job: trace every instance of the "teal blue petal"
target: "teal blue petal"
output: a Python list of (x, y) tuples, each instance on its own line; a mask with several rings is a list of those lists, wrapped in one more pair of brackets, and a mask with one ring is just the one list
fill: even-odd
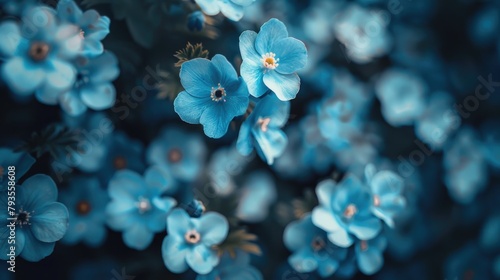
[(57, 241), (63, 237), (66, 232), (68, 225), (69, 216), (67, 208), (62, 203), (54, 202), (44, 207), (39, 209), (34, 213), (32, 218), (30, 227), (33, 234), (38, 240), (45, 242), (53, 242)]
[(53, 251), (55, 246), (55, 242), (49, 242), (49, 243), (38, 241), (33, 235), (30, 230), (24, 231), (25, 241), (25, 245), (20, 255), (24, 259), (31, 262), (36, 262), (50, 255)]
[(211, 89), (216, 88), (221, 81), (221, 74), (214, 64), (210, 60), (202, 58), (197, 58), (186, 62), (181, 65), (180, 75), (181, 83), (185, 90), (191, 95), (195, 97), (201, 98), (206, 97), (210, 97)]
[(276, 55), (276, 58), (279, 58), (279, 65), (276, 69), (277, 72), (284, 74), (290, 74), (295, 72), (305, 67), (307, 62), (307, 51), (304, 43), (301, 41), (294, 38), (289, 37), (276, 41), (273, 46), (273, 51)]
[(273, 51), (273, 46), (276, 41), (280, 39), (287, 38), (288, 36), (288, 32), (284, 23), (274, 18), (268, 21), (261, 26), (260, 31), (257, 35), (255, 45), (257, 51), (260, 55)]
[(227, 236), (229, 228), (228, 222), (226, 218), (220, 214), (215, 212), (209, 212), (201, 216), (199, 220), (198, 230), (200, 234), (202, 243), (207, 246), (211, 246), (219, 244), (224, 241)]
[(214, 102), (209, 98), (210, 94), (204, 98), (198, 98), (191, 95), (185, 91), (183, 91), (174, 99), (174, 109), (181, 119), (186, 122), (192, 124), (196, 124), (200, 123), (200, 119), (203, 112)]
[(185, 245), (184, 241), (179, 241), (175, 238), (169, 235), (164, 238), (161, 250), (164, 263), (168, 270), (175, 273), (182, 273), (188, 269), (188, 265), (186, 261), (186, 256), (189, 250), (189, 247)]
[(281, 74), (276, 71), (270, 71), (264, 75), (263, 79), (266, 86), (275, 93), (278, 98), (283, 101), (287, 101), (295, 98), (300, 88), (300, 79), (296, 73), (292, 74)]

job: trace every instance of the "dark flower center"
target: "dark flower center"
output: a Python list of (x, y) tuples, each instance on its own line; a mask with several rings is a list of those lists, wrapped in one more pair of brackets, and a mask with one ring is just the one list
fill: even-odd
[(227, 94), (225, 90), (221, 85), (220, 83), (219, 83), (217, 88), (212, 87), (211, 94), (211, 99), (216, 102), (223, 101), (225, 102), (226, 100), (225, 98)]
[(33, 42), (30, 47), (29, 54), (29, 55), (33, 60), (38, 62), (43, 60), (48, 56), (50, 48), (49, 45), (43, 42)]
[(114, 165), (115, 169), (120, 170), (125, 169), (127, 165), (127, 161), (124, 157), (120, 156), (117, 156), (113, 161), (113, 167)]
[(83, 216), (88, 214), (90, 212), (91, 208), (90, 203), (86, 201), (80, 201), (76, 206), (76, 210), (78, 214)]
[(30, 225), (30, 219), (31, 217), (30, 212), (24, 211), (21, 207), (21, 209), (17, 215), (16, 216), (16, 224), (20, 225), (21, 227), (24, 225)]
[(367, 241), (363, 240), (360, 242), (360, 248), (362, 252), (363, 250), (363, 252), (367, 250), (368, 249), (368, 245)]
[(182, 158), (183, 156), (181, 150), (177, 148), (173, 148), (169, 150), (167, 158), (168, 158), (168, 161), (172, 162), (170, 163), (175, 163), (179, 162)]
[(314, 251), (319, 251), (324, 248), (326, 244), (324, 240), (320, 236), (316, 236), (311, 243), (311, 246)]
[(221, 89), (217, 89), (214, 94), (215, 94), (216, 99), (217, 98), (221, 98), (223, 95), (223, 91)]

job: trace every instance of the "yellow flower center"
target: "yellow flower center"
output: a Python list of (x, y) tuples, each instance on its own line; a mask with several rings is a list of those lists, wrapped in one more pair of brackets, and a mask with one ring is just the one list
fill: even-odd
[(270, 52), (263, 55), (262, 54), (262, 59), (263, 67), (269, 70), (272, 70), (276, 69), (279, 65), (279, 58), (275, 58), (276, 54), (272, 52)]

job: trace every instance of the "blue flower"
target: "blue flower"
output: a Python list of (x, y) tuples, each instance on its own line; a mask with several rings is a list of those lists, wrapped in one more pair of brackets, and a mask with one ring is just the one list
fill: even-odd
[(237, 150), (243, 155), (249, 155), (255, 147), (260, 157), (266, 161), (269, 165), (273, 164), (275, 158), (280, 156), (285, 150), (288, 140), (286, 134), (280, 129), (287, 123), (290, 109), (290, 103), (281, 101), (274, 95), (265, 95), (255, 106), (253, 111), (243, 123), (240, 128), (237, 143)]
[(372, 199), (372, 210), (373, 214), (381, 219), (390, 227), (394, 227), (394, 219), (397, 214), (402, 212), (406, 205), (406, 201), (402, 194), (404, 187), (404, 182), (402, 177), (391, 171), (385, 170), (377, 172), (376, 171), (374, 166), (370, 164), (366, 167), (365, 172), (367, 183), (371, 189)]
[(445, 170), (444, 181), (450, 195), (454, 200), (460, 203), (465, 204), (473, 202), (476, 197), (487, 185), (488, 171), (486, 161), (482, 153), (482, 144), (478, 139), (475, 131), (468, 127), (463, 127), (457, 134), (452, 142), (447, 144), (444, 148), (444, 157), (443, 162)]
[(80, 33), (83, 39), (83, 45), (81, 54), (85, 56), (96, 56), (102, 54), (104, 50), (104, 48), (101, 42), (108, 34), (109, 32), (110, 19), (105, 16), (100, 16), (96, 10), (90, 10), (83, 12), (73, 0), (60, 0), (57, 6), (57, 15), (62, 22), (77, 25), (80, 29)]
[(185, 90), (178, 94), (174, 102), (174, 109), (183, 121), (193, 124), (202, 124), (206, 135), (212, 138), (220, 138), (226, 134), (229, 124), (233, 118), (244, 114), (247, 108), (249, 100), (247, 88), (242, 79), (238, 77), (234, 68), (223, 55), (216, 55), (210, 60), (199, 58), (188, 61), (182, 64), (180, 72), (181, 83)]
[(328, 232), (328, 238), (333, 243), (341, 247), (348, 247), (353, 244), (354, 240), (350, 233), (362, 240), (368, 240), (375, 237), (382, 229), (380, 220), (371, 213), (372, 199), (370, 194), (366, 188), (359, 179), (352, 175), (347, 175), (338, 185), (332, 180), (326, 180), (317, 185), (316, 192), (320, 205), (314, 208), (312, 215), (312, 220), (315, 225)]
[(205, 17), (203, 13), (199, 11), (197, 11), (188, 15), (188, 19), (187, 26), (190, 31), (195, 31), (197, 32), (202, 31), (205, 25)]
[(219, 258), (216, 251), (212, 247), (219, 244), (224, 241), (228, 233), (229, 225), (225, 217), (218, 213), (212, 212), (208, 212), (204, 214), (199, 218), (190, 218), (187, 212), (181, 209), (175, 209), (167, 217), (167, 235), (163, 241), (162, 248), (162, 254), (165, 265), (171, 271), (175, 273), (181, 273), (186, 271), (189, 267), (199, 274), (209, 274), (219, 262)]
[(500, 120), (495, 120), (493, 121), (489, 121), (484, 123), (481, 128), (484, 144), (483, 147), (483, 152), (484, 156), (491, 166), (496, 169), (500, 169), (500, 131), (497, 129), (500, 125)]
[[(7, 239), (10, 230), (9, 226), (11, 222), (15, 224), (16, 239), (15, 240), (15, 256), (19, 255), (26, 260), (34, 262), (41, 260), (51, 254), (54, 250), (55, 242), (61, 239), (64, 235), (68, 227), (68, 210), (63, 204), (56, 202), (58, 193), (57, 188), (53, 180), (48, 176), (41, 174), (37, 174), (25, 180), (22, 186), (16, 186), (16, 193), (15, 220), (8, 221), (7, 211), (0, 212), (0, 219), (4, 222), (0, 229), (0, 243), (1, 259), (8, 259), (9, 248), (10, 246)], [(7, 192), (3, 191), (0, 195), (0, 207), (7, 210)]]
[(115, 104), (116, 90), (111, 82), (118, 77), (119, 73), (118, 60), (111, 52), (106, 52), (97, 57), (91, 58), (80, 57), (75, 60), (75, 64), (77, 71), (76, 80), (72, 88), (60, 95), (59, 102), (63, 110), (70, 115), (74, 116), (83, 114), (89, 108), (96, 110), (102, 110), (110, 108)]
[(24, 12), (32, 8), (37, 4), (38, 0), (0, 0), (0, 6), (2, 10), (9, 14), (18, 16), (23, 15)]
[[(58, 26), (53, 10), (47, 7), (42, 6), (31, 9), (24, 15), (22, 27), (11, 21), (6, 21), (0, 25), (0, 33), (5, 39), (0, 41), (0, 54), (6, 57), (1, 69), (1, 74), (5, 82), (16, 95), (27, 96), (36, 91), (35, 95), (40, 102), (51, 105), (56, 104), (60, 93), (70, 88), (75, 81), (76, 75), (75, 67), (67, 60), (77, 57), (81, 50), (82, 41), (77, 26), (63, 24)], [(20, 30), (31, 30), (35, 30), (28, 35)]]
[(116, 172), (114, 176), (110, 181), (108, 190), (112, 201), (106, 206), (107, 221), (109, 226), (113, 229), (119, 231), (123, 231), (123, 240), (128, 247), (140, 250), (145, 249), (152, 241), (155, 233), (160, 232), (164, 229), (166, 217), (168, 213), (176, 204), (176, 200), (168, 196), (163, 196), (167, 192), (172, 192), (172, 182), (168, 180), (167, 171), (155, 166), (147, 169), (143, 177), (137, 173), (129, 170), (123, 170)]
[(14, 169), (16, 179), (19, 180), (30, 168), (35, 162), (35, 159), (27, 153), (23, 152), (15, 152), (8, 148), (0, 148), (0, 191), (7, 187), (7, 178), (9, 170), (9, 166), (13, 166), (15, 170)]
[(285, 229), (283, 239), (287, 248), (293, 252), (288, 261), (295, 270), (301, 273), (308, 273), (316, 270), (320, 276), (324, 278), (331, 276), (339, 268), (340, 262), (346, 258), (347, 254), (347, 249), (336, 246), (328, 240), (327, 233), (313, 224), (310, 213), (300, 220), (290, 223)]
[(183, 181), (194, 181), (200, 174), (202, 170), (207, 152), (204, 141), (199, 134), (189, 133), (180, 128), (172, 127), (168, 127), (161, 131), (160, 135), (151, 143), (146, 152), (147, 162), (152, 165), (161, 165), (170, 170), (175, 179)]
[(376, 83), (375, 87), (375, 91), (382, 104), (382, 113), (386, 121), (393, 126), (411, 125), (416, 120), (423, 114), (426, 108), (425, 100), (426, 86), (422, 80), (410, 72), (396, 69), (390, 69), (383, 73)]
[(237, 250), (233, 258), (229, 253), (225, 252), (221, 257), (220, 263), (208, 274), (202, 275), (198, 275), (195, 280), (203, 280), (226, 279), (253, 280), (262, 280), (263, 278), (262, 274), (254, 267), (250, 265), (250, 256), (248, 253)]
[(250, 94), (255, 97), (260, 97), (270, 90), (274, 92), (279, 99), (283, 101), (290, 100), (295, 98), (300, 88), (300, 79), (295, 72), (305, 67), (307, 60), (307, 51), (304, 43), (294, 38), (288, 36), (288, 32), (285, 25), (280, 21), (276, 19), (272, 19), (263, 24), (258, 34), (253, 31), (244, 31), (239, 38), (239, 44), (241, 55), (243, 60), (240, 71), (243, 78), (247, 84)]
[(236, 212), (236, 215), (240, 220), (253, 223), (260, 222), (267, 218), (270, 206), (277, 200), (277, 193), (275, 183), (273, 179), (269, 173), (262, 171), (255, 171), (246, 178), (242, 186), (239, 190), (241, 194)]
[(231, 20), (235, 21), (239, 21), (243, 17), (244, 7), (251, 5), (256, 0), (194, 0), (206, 14), (211, 16), (216, 15), (220, 12), (222, 12), (224, 16)]
[(245, 157), (238, 152), (234, 146), (221, 148), (214, 152), (212, 155), (206, 172), (210, 179), (214, 192), (220, 195), (225, 196), (233, 192), (236, 187), (236, 183), (233, 177), (240, 174), (251, 160), (251, 158)]
[(106, 153), (100, 166), (98, 175), (104, 184), (108, 184), (109, 180), (117, 171), (126, 169), (132, 171), (142, 173), (146, 167), (143, 158), (143, 154), (144, 148), (141, 142), (130, 138), (125, 133), (118, 131), (113, 133), (109, 142), (107, 142)]
[(379, 271), (382, 267), (384, 262), (383, 253), (387, 245), (387, 240), (384, 236), (380, 235), (374, 239), (368, 240), (358, 240), (355, 246), (355, 250), (357, 265), (361, 272), (367, 275), (372, 275)]
[(86, 244), (92, 247), (100, 246), (105, 240), (107, 233), (105, 226), (106, 221), (105, 212), (105, 208), (108, 201), (108, 196), (106, 191), (100, 186), (99, 181), (95, 178), (79, 177), (71, 181), (68, 189), (61, 191), (59, 201), (68, 206), (69, 218), (69, 225), (66, 233), (61, 242), (72, 245), (82, 241)]

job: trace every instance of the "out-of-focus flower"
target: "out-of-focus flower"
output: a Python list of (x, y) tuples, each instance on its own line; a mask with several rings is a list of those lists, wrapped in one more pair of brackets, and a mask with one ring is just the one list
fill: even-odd
[(165, 226), (166, 217), (168, 213), (176, 204), (176, 200), (168, 196), (164, 196), (165, 193), (172, 192), (172, 182), (168, 181), (168, 175), (165, 174), (166, 170), (154, 166), (147, 169), (143, 177), (137, 173), (129, 170), (123, 170), (116, 172), (114, 176), (110, 181), (108, 190), (112, 201), (106, 206), (107, 221), (109, 226), (114, 230), (123, 231), (123, 240), (128, 247), (140, 250), (144, 249), (152, 242), (154, 234), (163, 230)]
[(372, 197), (366, 188), (359, 179), (352, 175), (347, 175), (338, 185), (332, 180), (326, 180), (318, 184), (316, 191), (320, 205), (313, 209), (312, 220), (315, 225), (324, 230), (327, 231), (329, 240), (336, 245), (342, 247), (348, 247), (354, 243), (354, 239), (351, 234), (362, 240), (369, 240), (373, 238), (380, 232), (382, 228), (380, 220), (371, 213), (372, 203)]
[(233, 145), (232, 147), (222, 148), (214, 152), (211, 156), (211, 158), (207, 168), (207, 173), (211, 181), (211, 185), (217, 194), (223, 196), (231, 194), (236, 189), (236, 182), (234, 181), (234, 177), (240, 174), (251, 160), (251, 158), (242, 156)]
[[(81, 52), (82, 41), (77, 27), (69, 24), (57, 25), (55, 15), (55, 11), (45, 6), (41, 6), (29, 10), (23, 17), (23, 26), (11, 21), (3, 22), (0, 26), (0, 33), (4, 39), (0, 41), (0, 52), (5, 58), (5, 62), (2, 66), (1, 73), (5, 82), (15, 94), (22, 96), (32, 95), (36, 90), (35, 96), (41, 103), (52, 105), (56, 104), (60, 93), (70, 88), (75, 81), (76, 72), (69, 60), (74, 58)], [(27, 34), (20, 30), (30, 30), (35, 29)]]
[(471, 242), (450, 255), (446, 261), (444, 267), (444, 276), (448, 279), (490, 279), (490, 262), (486, 256), (480, 251), (476, 244)]
[(294, 253), (287, 260), (295, 270), (301, 273), (306, 273), (316, 271), (321, 277), (325, 278), (334, 274), (338, 268), (341, 261), (345, 259), (347, 255), (347, 249), (336, 246), (329, 241), (327, 233), (313, 224), (310, 213), (300, 220), (292, 222), (285, 228), (283, 239), (286, 247)]
[(37, 4), (38, 0), (0, 0), (0, 8), (4, 11), (9, 14), (18, 16), (23, 15), (24, 12), (32, 8)]
[(375, 91), (382, 105), (382, 113), (386, 121), (393, 126), (411, 125), (423, 114), (426, 108), (425, 100), (426, 86), (422, 80), (410, 72), (399, 69), (389, 69), (380, 76), (375, 86)]
[(251, 266), (250, 261), (250, 255), (243, 251), (237, 251), (235, 256), (231, 257), (229, 253), (225, 252), (221, 257), (220, 263), (208, 274), (202, 275), (197, 276), (196, 280), (228, 279), (251, 280), (260, 280), (264, 279), (261, 273), (255, 267)]
[(392, 39), (387, 31), (388, 20), (383, 15), (384, 11), (370, 11), (355, 4), (353, 4), (337, 15), (334, 19), (334, 32), (336, 36), (346, 47), (346, 52), (350, 59), (358, 63), (367, 63), (378, 57), (385, 55), (389, 50), (392, 45)]
[(387, 240), (384, 236), (380, 235), (373, 239), (367, 241), (365, 240), (357, 240), (355, 247), (356, 259), (359, 270), (363, 273), (367, 275), (371, 275), (377, 272), (382, 268), (384, 261), (383, 257), (383, 253), (387, 245)]
[(277, 195), (275, 184), (273, 179), (270, 174), (263, 171), (256, 171), (247, 177), (243, 186), (240, 190), (241, 194), (236, 212), (236, 216), (243, 221), (250, 222), (259, 222), (265, 219), (268, 214), (270, 205), (275, 202)]
[(460, 130), (451, 143), (448, 143), (444, 148), (444, 157), (443, 162), (445, 170), (444, 179), (445, 184), (451, 197), (456, 201), (463, 204), (471, 203), (482, 190), (486, 187), (488, 171), (485, 159), (481, 152), (483, 144), (479, 141), (475, 132), (469, 127), (465, 127)]
[(73, 24), (80, 28), (80, 35), (83, 40), (82, 50), (81, 54), (85, 56), (96, 56), (102, 54), (104, 50), (104, 48), (101, 42), (108, 34), (109, 32), (110, 19), (106, 16), (102, 16), (95, 10), (88, 10), (83, 12), (73, 0), (60, 0), (57, 5), (57, 17), (63, 22)]
[(71, 89), (61, 94), (59, 98), (59, 102), (63, 110), (70, 115), (74, 116), (83, 114), (89, 108), (96, 110), (102, 110), (111, 108), (115, 104), (116, 90), (111, 82), (118, 77), (119, 73), (118, 60), (111, 52), (106, 52), (101, 55), (93, 58), (79, 57), (75, 60), (75, 65), (77, 70), (77, 74), (75, 83)]
[(490, 5), (485, 7), (477, 12), (476, 13), (469, 24), (468, 32), (470, 38), (473, 43), (479, 46), (485, 46), (495, 42), (495, 34), (497, 34), (499, 30), (500, 20), (500, 14), (498, 10), (494, 5)]
[(487, 159), (490, 165), (497, 169), (500, 169), (500, 132), (498, 129), (500, 123), (497, 119), (496, 121), (491, 121), (487, 122), (481, 127), (482, 137), (484, 144), (482, 145), (484, 157)]
[(305, 67), (307, 60), (307, 51), (303, 42), (294, 38), (288, 36), (288, 32), (283, 22), (273, 18), (262, 25), (259, 33), (252, 31), (245, 31), (240, 35), (239, 44), (241, 55), (243, 60), (240, 71), (243, 78), (247, 84), (250, 94), (255, 97), (260, 97), (270, 90), (282, 101), (290, 100), (295, 98), (300, 88), (300, 78), (295, 72)]
[(377, 172), (374, 166), (370, 164), (365, 168), (365, 174), (367, 183), (371, 190), (372, 196), (372, 210), (373, 214), (381, 219), (390, 227), (394, 227), (394, 219), (397, 215), (397, 214), (402, 212), (406, 205), (406, 200), (403, 196), (404, 185), (404, 181), (402, 177), (392, 171), (384, 170)]
[(203, 13), (199, 11), (197, 11), (188, 15), (187, 24), (188, 29), (191, 31), (202, 31), (205, 25), (205, 17)]
[[(56, 202), (58, 193), (57, 188), (54, 182), (49, 176), (41, 174), (37, 174), (25, 180), (22, 185), (16, 188), (16, 212), (14, 217), (8, 215), (7, 211), (1, 211), (0, 217), (3, 222), (0, 231), (1, 242), (0, 243), (1, 259), (8, 259), (11, 245), (9, 245), (7, 238), (11, 229), (15, 230), (15, 255), (20, 256), (26, 260), (33, 262), (39, 261), (52, 253), (54, 249), (55, 243), (63, 237), (68, 227), (68, 210), (63, 204)], [(7, 192), (3, 191), (0, 195), (0, 206), (6, 210), (8, 201)], [(6, 218), (16, 218), (10, 221)]]
[(237, 143), (237, 148), (240, 153), (244, 155), (249, 155), (255, 147), (260, 157), (272, 166), (275, 158), (280, 156), (285, 150), (288, 140), (286, 135), (281, 128), (285, 125), (288, 120), (290, 109), (290, 103), (281, 101), (274, 95), (268, 94), (258, 102), (252, 112), (240, 127)]
[(7, 177), (9, 172), (9, 166), (13, 166), (16, 180), (19, 180), (30, 168), (35, 162), (35, 160), (32, 156), (27, 153), (23, 152), (15, 152), (8, 148), (0, 148), (0, 191), (6, 188), (9, 181)]
[(228, 233), (229, 225), (225, 217), (218, 213), (214, 212), (208, 212), (204, 214), (199, 218), (191, 218), (183, 209), (175, 209), (167, 217), (167, 235), (163, 241), (162, 248), (162, 254), (165, 265), (171, 271), (175, 273), (181, 273), (190, 268), (199, 274), (208, 274), (219, 264), (219, 258), (216, 251), (212, 247), (219, 244), (224, 241)]
[(106, 221), (105, 208), (108, 201), (108, 196), (105, 190), (100, 186), (99, 181), (95, 178), (90, 178), (81, 177), (73, 179), (67, 190), (61, 191), (59, 201), (68, 206), (69, 218), (69, 225), (66, 233), (61, 242), (72, 245), (82, 241), (87, 245), (93, 247), (100, 246), (105, 240), (107, 233), (105, 226)]
[(194, 0), (199, 5), (203, 12), (209, 15), (217, 15), (220, 11), (226, 17), (231, 20), (235, 21), (239, 21), (243, 17), (244, 13), (244, 8), (252, 4), (256, 0)]
[(424, 112), (416, 121), (415, 126), (415, 133), (421, 140), (428, 144), (434, 149), (440, 149), (455, 130), (459, 126), (461, 121), (459, 116), (456, 111), (451, 110), (453, 102), (453, 100), (449, 94), (442, 92), (435, 92), (429, 99), (428, 103)]
[(191, 133), (176, 127), (167, 127), (161, 131), (160, 135), (151, 143), (146, 152), (147, 162), (152, 165), (161, 165), (170, 170), (175, 179), (188, 182), (196, 180), (202, 170), (207, 152), (204, 141), (199, 134)]
[(233, 118), (244, 114), (247, 108), (249, 100), (246, 86), (242, 79), (238, 77), (234, 68), (224, 56), (220, 55), (216, 55), (210, 60), (199, 58), (188, 61), (182, 64), (180, 72), (181, 83), (186, 90), (179, 93), (174, 102), (174, 106), (176, 113), (180, 116), (183, 121), (193, 124), (202, 124), (206, 135), (212, 138), (220, 138), (226, 134), (229, 124)]

